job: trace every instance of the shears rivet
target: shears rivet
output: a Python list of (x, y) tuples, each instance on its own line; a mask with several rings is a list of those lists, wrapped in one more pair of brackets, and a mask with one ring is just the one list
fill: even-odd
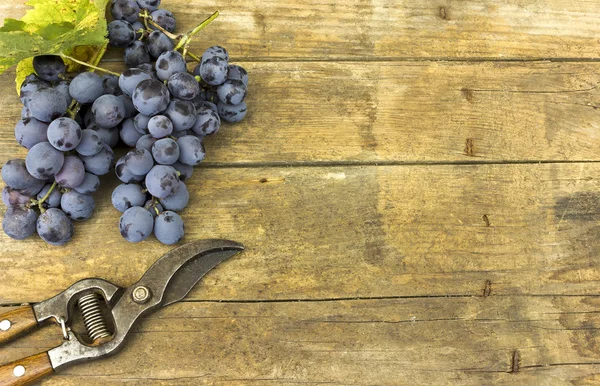
[(16, 377), (20, 377), (24, 375), (25, 373), (25, 367), (21, 365), (17, 365), (13, 370), (13, 375)]
[(5, 331), (9, 330), (11, 326), (11, 322), (10, 321), (5, 319), (5, 320), (0, 321), (0, 329), (1, 331)]
[(150, 289), (144, 286), (138, 286), (133, 290), (132, 295), (133, 301), (139, 304), (142, 304), (147, 302), (151, 297), (151, 293)]

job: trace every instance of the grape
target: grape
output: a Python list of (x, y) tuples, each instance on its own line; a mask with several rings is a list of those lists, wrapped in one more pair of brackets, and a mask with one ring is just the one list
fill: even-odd
[(135, 68), (138, 68), (150, 75), (152, 79), (154, 79), (158, 80), (158, 78), (156, 74), (156, 70), (155, 69), (154, 64), (150, 63), (143, 63), (139, 65)]
[(117, 96), (123, 103), (123, 104), (125, 108), (125, 118), (131, 118), (137, 114), (138, 113), (134, 106), (132, 101), (131, 98), (123, 94)]
[(156, 72), (159, 79), (164, 81), (169, 79), (169, 77), (176, 73), (181, 72), (186, 72), (187, 68), (185, 60), (179, 52), (170, 50), (172, 51), (167, 51), (161, 54), (158, 58), (155, 65)]
[(173, 50), (175, 46), (172, 40), (163, 33), (159, 31), (153, 31), (148, 37), (146, 42), (149, 53), (155, 58), (158, 58), (162, 53)]
[(86, 128), (91, 125), (95, 123), (93, 120), (93, 115), (91, 109), (91, 105), (85, 105), (81, 107), (80, 112), (81, 113), (83, 114), (84, 124)]
[(27, 106), (29, 98), (36, 90), (43, 88), (51, 87), (50, 83), (41, 79), (35, 74), (30, 74), (21, 85), (19, 92), (20, 99), (23, 104)]
[(126, 21), (130, 23), (134, 23), (138, 18), (140, 12), (140, 8), (135, 0), (113, 0), (111, 7), (111, 13), (114, 19), (118, 20), (122, 20)]
[(119, 130), (115, 128), (104, 128), (96, 126), (90, 126), (90, 127), (95, 127), (94, 131), (95, 130), (103, 142), (110, 147), (115, 147), (119, 140)]
[(185, 181), (191, 177), (193, 173), (193, 166), (188, 165), (180, 163), (181, 162), (175, 162), (174, 164), (170, 165), (174, 168), (180, 173), (179, 177), (180, 181)]
[(180, 131), (190, 129), (194, 124), (196, 120), (196, 110), (192, 102), (184, 100), (174, 99), (169, 104), (164, 112), (164, 115), (168, 116), (172, 123), (175, 131)]
[(133, 120), (135, 129), (140, 133), (143, 134), (148, 134), (148, 123), (151, 117), (140, 113), (135, 116)]
[(142, 70), (138, 68), (131, 68), (126, 70), (120, 75), (119, 80), (119, 85), (124, 94), (131, 97), (135, 88), (142, 80), (151, 79), (151, 76)]
[(173, 125), (170, 119), (163, 115), (157, 115), (153, 117), (148, 121), (148, 131), (153, 137), (158, 139), (163, 138), (168, 136), (172, 133), (173, 129)]
[(228, 70), (228, 76), (227, 74), (228, 79), (236, 79), (241, 80), (247, 87), (248, 83), (248, 74), (246, 70), (242, 67), (238, 65), (229, 65)]
[(104, 93), (104, 88), (101, 77), (95, 73), (91, 72), (82, 72), (73, 78), (69, 86), (69, 92), (72, 98), (82, 104), (91, 103), (93, 102)]
[[(161, 27), (169, 32), (174, 32), (176, 27), (176, 20), (174, 15), (169, 11), (163, 9), (154, 10), (150, 15), (153, 21)], [(150, 28), (155, 29), (157, 28), (149, 24)]]
[(43, 187), (46, 183), (46, 181), (36, 179), (36, 183), (28, 188), (20, 189), (19, 192), (24, 195), (29, 196), (35, 196)]
[(218, 102), (218, 98), (217, 91), (218, 86), (209, 86), (207, 87), (201, 87), (201, 92), (200, 90), (201, 95), (205, 101), (204, 105), (208, 102), (214, 104)]
[(122, 92), (119, 86), (119, 77), (116, 76), (111, 74), (107, 74), (103, 76), (102, 77), (103, 90), (104, 94), (109, 94), (117, 96), (121, 94), (122, 94)]
[(212, 56), (198, 64), (194, 70), (194, 74), (200, 76), (204, 82), (210, 85), (219, 85), (223, 83), (227, 78), (228, 69), (228, 65), (227, 60), (217, 56)]
[(143, 207), (150, 212), (153, 218), (155, 218), (158, 214), (164, 210), (161, 204), (157, 202), (156, 203), (152, 200), (147, 200)]
[(11, 188), (9, 186), (5, 186), (2, 191), (2, 200), (4, 204), (8, 207), (15, 206), (23, 206), (30, 203), (31, 196), (27, 195), (24, 191)]
[(217, 88), (217, 94), (220, 102), (226, 103), (230, 105), (236, 105), (241, 103), (245, 99), (247, 91), (246, 85), (244, 84), (242, 80), (234, 79), (227, 79), (224, 83)]
[(56, 84), (54, 88), (63, 95), (66, 101), (68, 106), (72, 103), (72, 98), (69, 92), (70, 81), (63, 80)]
[(61, 208), (70, 219), (78, 221), (86, 220), (91, 217), (92, 214), (95, 207), (95, 203), (93, 197), (87, 194), (81, 194), (74, 190), (70, 190), (62, 195), (61, 200)]
[(160, 4), (161, 0), (137, 0), (137, 3), (141, 9), (146, 9), (151, 12), (156, 10)]
[(142, 148), (136, 149), (129, 151), (124, 158), (124, 162), (127, 167), (133, 174), (143, 176), (147, 174), (151, 170), (154, 165), (154, 161), (151, 152)]
[(113, 20), (108, 25), (108, 37), (110, 46), (114, 47), (123, 48), (127, 47), (129, 45), (136, 39), (136, 35), (133, 26), (128, 21), (120, 20)]
[(183, 221), (179, 215), (172, 211), (165, 211), (156, 217), (154, 225), (154, 233), (157, 239), (163, 244), (170, 245), (177, 243), (184, 237), (184, 226)]
[(241, 121), (245, 117), (246, 113), (246, 104), (247, 103), (243, 102), (237, 105), (230, 105), (220, 102), (217, 105), (220, 117), (226, 121), (232, 123)]
[(196, 134), (200, 136), (212, 135), (218, 131), (220, 127), (221, 121), (219, 116), (216, 112), (211, 109), (206, 107), (201, 107), (198, 111), (195, 123), (191, 130)]
[(121, 139), (126, 145), (130, 147), (134, 147), (139, 139), (142, 135), (135, 129), (132, 118), (128, 118), (122, 122), (120, 127), (119, 134)]
[(171, 93), (173, 97), (182, 99), (187, 100), (192, 100), (199, 94), (200, 90), (199, 85), (197, 81), (194, 76), (186, 72), (179, 72), (170, 76), (168, 80), (168, 88)]
[(52, 245), (59, 246), (63, 245), (70, 241), (73, 235), (73, 225), (64, 212), (56, 208), (50, 208), (40, 215), (37, 220), (37, 233), (43, 240)]
[(132, 98), (133, 103), (137, 110), (144, 115), (153, 116), (158, 114), (166, 109), (169, 103), (170, 96), (167, 87), (160, 81), (152, 79), (148, 79), (140, 82), (135, 89)]
[(23, 106), (21, 113), (21, 118), (23, 119), (32, 118), (31, 113), (28, 107), (27, 106)]
[(188, 135), (177, 139), (177, 143), (179, 148), (180, 155), (179, 158), (179, 162), (187, 165), (194, 166), (200, 163), (204, 159), (205, 155), (205, 150), (201, 140), (197, 137), (192, 135)]
[(63, 166), (59, 172), (55, 176), (55, 180), (59, 186), (66, 188), (74, 188), (78, 186), (83, 182), (85, 175), (85, 169), (82, 161), (76, 156), (70, 155), (65, 157), (64, 161)]
[(146, 200), (146, 195), (143, 191), (142, 185), (136, 184), (120, 184), (112, 191), (111, 201), (114, 208), (121, 212), (124, 212), (128, 209), (134, 206), (143, 206)]
[(35, 56), (33, 59), (33, 66), (34, 70), (39, 77), (40, 78), (46, 81), (58, 81), (60, 78), (60, 76), (65, 74), (66, 67), (63, 61), (59, 56), (51, 55), (43, 55), (39, 56)]
[(172, 138), (177, 139), (184, 136), (188, 135), (192, 135), (194, 133), (190, 130), (184, 130), (180, 131), (174, 131), (171, 135)]
[(36, 212), (32, 209), (20, 206), (12, 206), (14, 207), (9, 207), (5, 214), (2, 222), (2, 226), (5, 233), (10, 237), (17, 240), (22, 240), (34, 234), (35, 232), (37, 216)]
[(121, 235), (128, 241), (133, 242), (139, 242), (149, 237), (152, 232), (154, 224), (154, 220), (149, 211), (142, 207), (138, 206), (134, 206), (126, 210), (121, 217), (119, 225)]
[(84, 156), (91, 156), (96, 154), (102, 150), (104, 144), (101, 138), (95, 130), (90, 129), (86, 129), (81, 131), (81, 140), (79, 144), (75, 150), (80, 154)]
[[(5, 163), (1, 170), (2, 180), (11, 188), (20, 190), (25, 189), (30, 189), (34, 187), (39, 186), (40, 180), (33, 177), (27, 170), (26, 165), (26, 161), (22, 159), (12, 159)], [(43, 180), (41, 185), (40, 190), (43, 185)]]
[(216, 56), (221, 58), (227, 61), (229, 61), (229, 56), (228, 52), (224, 47), (220, 46), (213, 46), (206, 49), (202, 56), (203, 60), (211, 57)]
[(137, 141), (136, 146), (137, 149), (144, 149), (150, 151), (151, 151), (153, 144), (158, 140), (155, 138), (150, 134), (145, 134), (147, 135), (144, 135)]
[(135, 175), (128, 169), (125, 163), (124, 158), (120, 158), (116, 164), (115, 171), (117, 176), (122, 182), (127, 183), (140, 182), (144, 181), (144, 176)]
[(101, 96), (95, 100), (92, 106), (92, 113), (96, 124), (102, 128), (113, 128), (119, 124), (123, 119), (125, 115), (125, 107), (122, 101), (118, 97), (108, 94)]
[(175, 163), (179, 158), (180, 153), (179, 148), (176, 142), (169, 138), (163, 138), (156, 141), (152, 147), (152, 154), (156, 162), (163, 165), (169, 165)]
[(34, 118), (26, 118), (19, 121), (15, 127), (15, 137), (18, 143), (28, 149), (38, 143), (48, 141), (47, 136), (48, 123), (41, 122)]
[[(48, 142), (42, 142), (33, 146), (29, 151), (26, 157), (26, 166), (27, 170), (33, 177), (44, 180), (54, 177), (54, 175), (60, 171), (64, 162), (64, 157), (63, 153), (57, 150)], [(18, 188), (20, 187), (13, 186), (9, 184), (12, 188)]]
[(175, 169), (169, 166), (161, 165), (155, 165), (148, 173), (145, 178), (145, 184), (148, 191), (152, 196), (159, 198), (164, 198), (174, 193), (179, 180)]
[(75, 191), (82, 194), (89, 194), (93, 192), (97, 191), (100, 186), (100, 182), (99, 177), (94, 174), (86, 172), (82, 183), (74, 188)]
[(136, 40), (132, 44), (125, 48), (124, 55), (124, 61), (127, 66), (131, 68), (139, 65), (143, 63), (147, 63), (152, 62), (147, 48), (145, 43)]
[(113, 166), (114, 158), (114, 154), (110, 147), (105, 144), (100, 152), (94, 155), (90, 156), (81, 156), (81, 160), (82, 160), (86, 171), (98, 175), (98, 176), (106, 174), (110, 171)]
[[(42, 204), (44, 209), (52, 208), (56, 208), (60, 206), (62, 194), (56, 185), (55, 187), (46, 199)], [(38, 201), (45, 197), (48, 192), (52, 186), (51, 184), (46, 184), (42, 189), (37, 195), (37, 199)]]
[(67, 102), (61, 92), (53, 88), (40, 88), (32, 93), (29, 98), (27, 105), (32, 116), (37, 119), (44, 122), (50, 122), (66, 113), (68, 107)]
[(189, 200), (189, 193), (187, 188), (184, 182), (180, 181), (178, 185), (177, 189), (175, 193), (165, 198), (160, 199), (160, 202), (165, 209), (175, 211), (180, 211), (184, 209), (187, 205)]
[(205, 101), (203, 105), (203, 107), (206, 107), (210, 109), (216, 113), (218, 116), (218, 108), (216, 104), (208, 101)]
[(82, 135), (82, 131), (78, 123), (71, 118), (61, 117), (51, 122), (47, 130), (47, 135), (49, 143), (58, 150), (65, 151), (69, 151), (74, 149), (79, 145)]
[(134, 30), (135, 34), (135, 39), (138, 40), (143, 34), (144, 33), (139, 31), (141, 30), (145, 30), (145, 28), (143, 24), (139, 21), (137, 21), (131, 24)]

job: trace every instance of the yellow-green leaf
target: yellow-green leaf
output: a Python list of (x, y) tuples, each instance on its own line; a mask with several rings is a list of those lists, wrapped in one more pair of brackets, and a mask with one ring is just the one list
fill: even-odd
[(21, 20), (5, 19), (4, 25), (0, 30), (0, 74), (25, 59), (39, 55), (69, 53), (77, 46), (102, 46), (106, 44), (106, 20), (105, 16), (107, 0), (29, 0), (26, 4), (34, 8), (27, 11)]
[(27, 76), (34, 72), (33, 63), (33, 57), (22, 60), (18, 64), (16, 70), (16, 80), (15, 78), (17, 92), (18, 96), (20, 93), (20, 89), (21, 85)]

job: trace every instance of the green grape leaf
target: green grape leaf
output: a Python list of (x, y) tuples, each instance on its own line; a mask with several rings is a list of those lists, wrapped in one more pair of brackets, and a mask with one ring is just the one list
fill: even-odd
[(57, 55), (71, 53), (76, 46), (105, 46), (107, 42), (106, 35), (106, 22), (105, 13), (108, 0), (30, 0), (25, 4), (32, 6), (20, 20), (10, 19), (5, 19), (4, 25), (0, 30), (0, 74), (21, 61), (38, 55)]

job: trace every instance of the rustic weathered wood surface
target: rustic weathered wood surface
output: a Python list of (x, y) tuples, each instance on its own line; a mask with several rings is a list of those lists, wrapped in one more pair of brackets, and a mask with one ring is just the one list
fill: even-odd
[[(116, 357), (69, 368), (43, 383), (49, 385), (295, 385), (299, 384), (366, 385), (600, 385), (600, 110), (600, 72), (600, 1), (356, 1), (332, 2), (162, 0), (177, 16), (182, 31), (218, 8), (223, 13), (194, 46), (196, 52), (216, 43), (229, 48), (233, 59), (250, 70), (249, 114), (243, 123), (226, 126), (207, 142), (208, 158), (190, 180), (191, 206), (183, 212), (187, 241), (211, 237), (230, 238), (244, 243), (248, 249), (210, 273), (186, 300), (150, 316), (135, 328), (130, 344)], [(107, 175), (96, 198), (97, 208), (93, 219), (76, 225), (75, 239), (65, 247), (53, 249), (34, 237), (20, 243), (0, 234), (0, 311), (48, 298), (80, 278), (99, 276), (121, 285), (130, 285), (168, 248), (152, 240), (137, 244), (126, 243), (118, 234), (118, 212), (110, 205), (110, 193), (118, 181)], [(27, 154), (12, 138), (21, 107), (13, 89), (14, 71), (0, 77), (0, 163)], [(52, 325), (0, 348), (0, 364), (59, 345), (60, 330)], [(22, 16), (24, 0), (11, 0), (0, 4), (0, 18)], [(102, 65), (119, 70), (119, 52), (111, 52)]]

